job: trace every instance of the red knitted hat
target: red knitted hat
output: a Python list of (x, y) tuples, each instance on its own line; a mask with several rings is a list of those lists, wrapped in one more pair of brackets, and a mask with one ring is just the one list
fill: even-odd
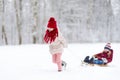
[(56, 22), (54, 18), (55, 17), (51, 17), (48, 22), (48, 23), (47, 27), (50, 28), (57, 28)]

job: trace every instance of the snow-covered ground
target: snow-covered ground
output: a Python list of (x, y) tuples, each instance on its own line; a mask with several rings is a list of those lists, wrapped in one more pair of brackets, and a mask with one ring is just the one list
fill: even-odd
[(36, 45), (29, 45), (11, 46), (0, 46), (0, 80), (116, 80), (120, 79), (120, 61), (119, 63), (120, 57), (120, 43), (112, 43), (112, 48), (114, 49), (114, 53), (113, 62), (108, 65), (108, 67), (104, 67), (94, 66), (95, 67), (89, 66), (81, 66), (81, 61), (85, 56), (94, 54), (102, 51), (105, 44), (106, 43), (98, 43), (82, 44), (78, 43), (80, 44), (70, 44), (69, 43), (68, 48), (64, 49), (64, 54), (63, 52), (62, 59), (64, 60), (68, 63), (67, 68), (66, 70), (61, 72), (57, 72), (57, 67), (56, 65), (52, 63), (51, 56), (48, 49), (48, 45), (44, 45), (40, 44)]

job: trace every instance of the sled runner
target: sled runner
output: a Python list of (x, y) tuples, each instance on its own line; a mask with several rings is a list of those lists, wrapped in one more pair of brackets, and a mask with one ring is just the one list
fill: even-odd
[(108, 65), (106, 64), (94, 64), (85, 62), (81, 60), (81, 66), (95, 66), (96, 65), (102, 67), (108, 67)]
[(94, 66), (94, 64), (92, 64), (85, 62), (81, 60), (81, 66)]

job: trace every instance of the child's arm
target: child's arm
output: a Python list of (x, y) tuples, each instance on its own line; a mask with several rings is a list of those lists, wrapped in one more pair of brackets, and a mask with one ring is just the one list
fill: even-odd
[(98, 53), (92, 56), (96, 57), (95, 58), (101, 59), (103, 57), (101, 57), (103, 53), (101, 52), (102, 53)]
[(66, 48), (68, 46), (66, 41), (64, 37), (63, 37), (61, 33), (59, 36), (60, 43), (64, 46), (62, 47)]

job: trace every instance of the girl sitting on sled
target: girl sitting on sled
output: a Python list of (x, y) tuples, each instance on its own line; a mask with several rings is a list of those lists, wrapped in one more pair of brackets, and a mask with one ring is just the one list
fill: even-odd
[(107, 65), (108, 63), (112, 62), (113, 56), (113, 49), (111, 49), (111, 44), (109, 43), (108, 42), (105, 46), (103, 51), (92, 56), (92, 58), (91, 58), (88, 56), (85, 57), (84, 62), (90, 64), (94, 64), (92, 65), (97, 64), (103, 66)]

